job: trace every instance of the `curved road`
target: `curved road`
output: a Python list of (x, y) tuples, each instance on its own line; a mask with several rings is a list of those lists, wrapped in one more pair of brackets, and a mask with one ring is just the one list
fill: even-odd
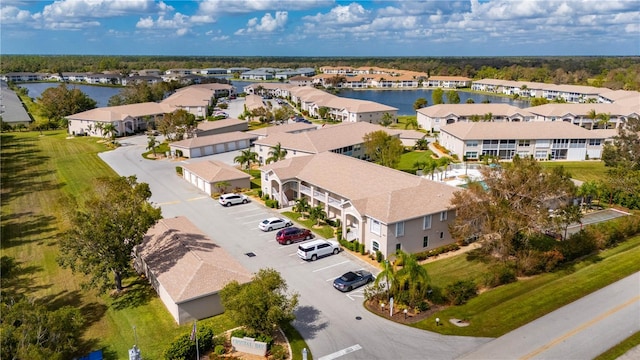
[[(332, 289), (331, 281), (346, 271), (361, 268), (377, 271), (356, 258), (344, 253), (309, 263), (300, 260), (295, 254), (296, 246), (279, 246), (273, 238), (273, 233), (264, 233), (256, 229), (261, 219), (278, 213), (254, 203), (225, 208), (175, 174), (175, 168), (180, 162), (169, 160), (147, 161), (140, 156), (146, 145), (146, 136), (119, 139), (122, 147), (112, 151), (101, 153), (100, 157), (120, 175), (137, 175), (138, 180), (149, 183), (153, 194), (151, 201), (161, 206), (164, 217), (184, 215), (252, 272), (268, 267), (278, 270), (286, 280), (290, 290), (300, 293), (300, 305), (294, 325), (304, 337), (315, 359), (457, 359), (509, 359), (518, 358), (579, 359), (593, 358), (640, 329), (640, 274), (636, 274), (560, 309), (497, 339), (445, 336), (412, 328), (391, 322), (369, 313), (362, 307), (363, 295), (361, 289), (345, 295)], [(216, 159), (229, 163), (237, 153), (215, 154)], [(252, 251), (256, 257), (245, 256)]]

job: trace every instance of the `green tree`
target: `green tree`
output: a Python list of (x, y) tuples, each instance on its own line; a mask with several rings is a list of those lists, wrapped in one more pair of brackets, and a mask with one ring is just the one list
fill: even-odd
[(531, 106), (533, 107), (542, 105), (546, 104), (550, 103), (548, 102), (550, 101), (545, 98), (537, 97), (535, 97), (531, 99)]
[(268, 164), (272, 162), (276, 162), (285, 159), (288, 153), (286, 149), (283, 149), (280, 143), (277, 143), (277, 144), (270, 148), (266, 162)]
[(364, 147), (365, 155), (372, 161), (378, 164), (389, 167), (394, 168), (396, 167), (404, 150), (402, 143), (398, 137), (389, 135), (383, 130), (373, 132), (369, 133), (364, 136)]
[(148, 140), (146, 149), (148, 150), (152, 150), (154, 157), (156, 156), (156, 149), (160, 143), (153, 134), (149, 133), (147, 136), (147, 140)]
[(246, 165), (246, 169), (250, 169), (252, 163), (257, 163), (258, 161), (258, 155), (255, 151), (254, 153), (250, 148), (241, 151), (240, 155), (236, 156), (233, 161), (236, 163), (240, 164), (241, 168), (245, 163)]
[(563, 239), (566, 240), (567, 236), (568, 227), (576, 223), (580, 223), (582, 218), (582, 211), (580, 206), (576, 205), (567, 205), (555, 210), (553, 214), (553, 224), (557, 230), (563, 230)]
[(598, 119), (598, 115), (595, 109), (591, 109), (586, 115), (586, 118), (591, 120), (591, 128), (593, 129), (596, 123), (596, 119)]
[(95, 108), (97, 104), (96, 101), (90, 98), (80, 90), (75, 88), (70, 90), (64, 83), (56, 87), (52, 87), (45, 90), (37, 100), (40, 110), (42, 116), (54, 121), (58, 121), (67, 116), (75, 114)]
[(459, 104), (460, 102), (460, 98), (458, 92), (454, 90), (451, 90), (446, 93), (448, 103), (453, 104)]
[(329, 113), (329, 109), (330, 108), (323, 106), (318, 109), (318, 114), (320, 117), (320, 119), (326, 119), (327, 115)]
[(413, 117), (413, 116), (406, 119), (404, 128), (407, 129), (411, 128), (414, 129), (419, 129), (420, 126), (417, 120), (417, 117)]
[(287, 294), (287, 283), (275, 269), (260, 269), (252, 281), (246, 284), (240, 284), (235, 280), (225, 286), (220, 293), (222, 304), (233, 320), (251, 330), (261, 334), (270, 334), (282, 322), (289, 322), (295, 319), (294, 311), (298, 304), (298, 293)]
[(475, 102), (476, 101), (472, 98), (468, 98), (466, 101), (467, 104), (474, 104)]
[(313, 221), (318, 225), (320, 224), (320, 221), (325, 220), (327, 216), (327, 214), (322, 205), (318, 205), (309, 209), (309, 219)]
[(575, 193), (575, 187), (569, 176), (562, 167), (545, 170), (536, 160), (529, 158), (522, 159), (516, 156), (512, 163), (494, 167), (485, 167), (480, 170), (486, 184), (487, 190), (479, 184), (471, 183), (468, 190), (456, 192), (450, 204), (458, 211), (455, 220), (448, 228), (455, 239), (464, 240), (480, 236), (484, 239), (483, 246), (488, 252), (495, 253), (502, 261), (516, 255), (514, 251), (514, 242), (517, 236), (542, 231), (551, 227), (548, 209), (555, 203), (561, 204), (567, 202)]
[(618, 133), (614, 138), (613, 144), (607, 144), (604, 148), (602, 157), (606, 166), (611, 168), (608, 171), (608, 180), (607, 184), (610, 189), (610, 202), (615, 202), (626, 207), (633, 209), (640, 209), (640, 118), (634, 118), (630, 117), (624, 121), (618, 129)]
[(220, 181), (215, 183), (215, 187), (217, 188), (219, 193), (224, 194), (226, 191), (227, 187), (228, 187), (231, 185), (229, 181)]
[[(60, 240), (60, 254), (58, 261), (61, 266), (69, 268), (74, 272), (83, 274), (87, 277), (83, 287), (95, 288), (103, 292), (114, 287), (118, 292), (122, 290), (122, 279), (131, 273), (131, 264), (133, 249), (141, 243), (145, 234), (161, 217), (161, 210), (152, 206), (148, 201), (152, 194), (147, 183), (138, 183), (135, 176), (130, 177), (102, 178), (97, 180), (95, 186), (96, 193), (77, 210), (69, 215), (71, 226), (65, 237)], [(69, 205), (67, 209), (75, 209), (77, 206)], [(113, 275), (113, 282), (108, 278)]]
[(397, 254), (398, 259), (402, 266), (396, 273), (396, 279), (397, 279), (400, 291), (407, 291), (408, 295), (408, 305), (414, 307), (424, 300), (426, 296), (428, 285), (430, 280), (427, 272), (425, 268), (419, 264), (415, 254), (409, 254), (399, 250)]
[(419, 98), (417, 99), (416, 99), (413, 105), (413, 109), (416, 110), (428, 106), (428, 102), (427, 99), (423, 98)]
[(183, 109), (180, 109), (172, 113), (168, 113), (164, 114), (163, 118), (159, 120), (157, 126), (159, 131), (170, 141), (180, 140), (184, 138), (184, 135), (193, 132), (197, 124), (196, 120), (194, 115)]
[(295, 204), (293, 208), (294, 211), (300, 213), (301, 215), (302, 216), (309, 211), (311, 207), (310, 206), (306, 197), (302, 197), (295, 200)]
[(387, 112), (385, 112), (382, 116), (380, 123), (381, 126), (387, 127), (392, 124), (394, 120), (393, 115)]
[(602, 127), (607, 130), (611, 116), (611, 114), (607, 113), (601, 113), (597, 115), (598, 122), (596, 123), (600, 126), (604, 126)]
[(104, 137), (108, 137), (112, 143), (113, 142), (114, 142), (118, 132), (116, 126), (112, 123), (103, 123), (102, 126), (101, 130)]
[(386, 292), (387, 290), (387, 299), (389, 299), (396, 294), (398, 286), (396, 275), (396, 269), (394, 264), (387, 259), (382, 262), (383, 267), (381, 272), (377, 275), (373, 286), (377, 287), (380, 283), (384, 281)]
[(434, 105), (443, 104), (444, 102), (443, 100), (444, 92), (442, 88), (437, 88), (433, 90), (432, 95), (432, 101)]
[(424, 150), (428, 149), (428, 141), (427, 139), (423, 137), (423, 138), (417, 140), (415, 145), (415, 149), (420, 150)]

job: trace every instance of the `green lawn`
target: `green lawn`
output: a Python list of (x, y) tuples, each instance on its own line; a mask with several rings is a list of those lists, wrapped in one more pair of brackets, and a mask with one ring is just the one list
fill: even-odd
[[(59, 267), (55, 261), (58, 253), (57, 240), (67, 225), (64, 219), (61, 199), (66, 196), (76, 197), (79, 201), (92, 192), (92, 179), (103, 176), (118, 176), (96, 154), (106, 149), (96, 138), (80, 137), (67, 139), (65, 131), (45, 131), (43, 137), (35, 132), (1, 134), (1, 178), (2, 222), (1, 243), (2, 255), (12, 257), (26, 270), (19, 287), (4, 290), (22, 293), (56, 307), (67, 304), (73, 305), (81, 310), (87, 322), (83, 337), (82, 352), (100, 348), (104, 349), (106, 359), (123, 359), (128, 357), (128, 350), (134, 344), (133, 325), (137, 329), (138, 346), (146, 359), (160, 359), (166, 346), (177, 336), (190, 330), (190, 325), (177, 326), (157, 296), (147, 283), (133, 283), (134, 279), (127, 279), (124, 284), (131, 285), (126, 294), (117, 299), (80, 289), (81, 277)], [(236, 326), (231, 320), (222, 315), (202, 321), (215, 327), (217, 333)]]
[[(416, 327), (445, 334), (471, 336), (498, 337), (567, 304), (640, 270), (640, 236), (636, 236), (614, 248), (606, 250), (585, 260), (580, 263), (555, 272), (520, 280), (514, 283), (498, 287), (485, 292), (462, 306), (449, 307), (414, 325)], [(435, 286), (444, 286), (456, 278), (480, 278), (484, 266), (475, 262), (467, 262), (466, 253), (450, 259), (445, 259), (425, 265)], [(465, 319), (471, 322), (468, 327), (458, 327), (448, 322), (450, 318)], [(443, 319), (441, 326), (435, 327), (434, 317)]]
[(429, 150), (423, 151), (413, 151), (402, 154), (397, 169), (398, 170), (415, 173), (416, 169), (414, 165), (416, 162), (423, 161), (428, 158), (432, 157), (433, 153)]
[(541, 165), (546, 168), (563, 167), (571, 174), (572, 178), (583, 181), (590, 181), (594, 180), (603, 181), (607, 181), (607, 169), (604, 165), (604, 161), (595, 160), (590, 161), (547, 161), (541, 162)]

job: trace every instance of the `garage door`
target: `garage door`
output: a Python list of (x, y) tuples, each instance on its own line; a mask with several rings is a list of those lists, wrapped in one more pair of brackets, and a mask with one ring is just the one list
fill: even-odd
[(204, 154), (205, 156), (209, 155), (213, 155), (214, 153), (214, 148), (211, 144), (211, 146), (206, 146), (204, 149)]
[(215, 153), (221, 153), (225, 151), (225, 147), (224, 144), (216, 144), (215, 149)]
[(190, 151), (191, 158), (201, 157), (202, 155), (202, 153), (201, 148), (195, 148)]
[(229, 151), (237, 150), (236, 149), (236, 142), (231, 142), (227, 143), (228, 152)]
[(248, 147), (247, 142), (247, 140), (240, 140), (238, 143), (238, 148), (240, 149), (244, 149)]
[(198, 184), (197, 186), (200, 190), (205, 191), (206, 191), (205, 188), (205, 182), (202, 180), (204, 179), (198, 178)]

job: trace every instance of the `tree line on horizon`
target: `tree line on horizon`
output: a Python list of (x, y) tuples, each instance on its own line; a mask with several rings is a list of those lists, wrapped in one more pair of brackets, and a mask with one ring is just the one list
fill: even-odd
[(423, 72), (431, 76), (463, 76), (475, 79), (488, 78), (517, 81), (526, 81), (561, 84), (587, 85), (613, 89), (640, 90), (640, 57), (635, 56), (619, 57), (470, 57), (304, 57), (300, 56), (284, 57), (198, 56), (109, 56), (87, 55), (3, 55), (0, 73), (21, 72), (93, 72), (116, 71), (126, 75), (135, 70), (148, 69), (166, 70), (172, 68), (219, 68), (239, 67), (258, 68), (262, 67), (289, 68), (332, 66), (376, 67)]

